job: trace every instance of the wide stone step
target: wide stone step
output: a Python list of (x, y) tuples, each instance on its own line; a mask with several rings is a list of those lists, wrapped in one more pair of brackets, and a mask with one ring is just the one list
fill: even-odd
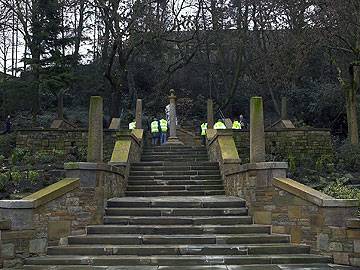
[(266, 264), (244, 265), (222, 265), (200, 266), (196, 265), (180, 266), (127, 266), (117, 266), (115, 269), (111, 267), (103, 266), (86, 266), (84, 265), (80, 267), (77, 265), (55, 266), (51, 265), (35, 265), (31, 266), (28, 265), (23, 269), (28, 270), (75, 270), (73, 269), (80, 270), (260, 270), (258, 269), (275, 270), (283, 269), (292, 270), (302, 270), (306, 269), (317, 270), (359, 270), (353, 267), (344, 269), (344, 266), (325, 263), (312, 263), (310, 264), (274, 264), (270, 265)]
[(186, 175), (173, 175), (167, 176), (169, 175), (161, 176), (155, 176), (144, 175), (140, 176), (129, 176), (129, 181), (133, 181), (140, 180), (140, 181), (147, 180), (221, 180), (221, 176), (215, 175), (190, 175), (192, 176)]
[(219, 170), (213, 170), (193, 171), (137, 171), (131, 170), (129, 175), (132, 176), (169, 176), (174, 175), (178, 176), (183, 175), (187, 176), (204, 175), (211, 175), (211, 176), (215, 175), (220, 177), (220, 174)]
[(143, 151), (163, 151), (167, 152), (178, 151), (207, 151), (206, 147), (202, 146), (174, 146), (170, 147), (166, 146), (160, 146), (158, 147), (145, 147), (144, 146)]
[(190, 208), (244, 208), (246, 205), (246, 201), (238, 197), (224, 196), (195, 197), (172, 197), (168, 196), (163, 198), (159, 197), (150, 197), (146, 198), (138, 197), (128, 197), (112, 198), (107, 201), (107, 207), (116, 207), (118, 208), (123, 207), (128, 208), (132, 207), (141, 208)]
[(179, 149), (175, 151), (171, 151), (165, 150), (167, 151), (161, 150), (163, 151), (153, 150), (145, 150), (141, 153), (144, 155), (165, 155), (182, 154), (194, 154), (207, 155), (208, 153), (206, 149), (204, 150), (185, 150)]
[(205, 244), (259, 244), (282, 243), (290, 243), (290, 236), (286, 235), (264, 234), (257, 234), (244, 234), (236, 235), (238, 234), (220, 235), (207, 234), (199, 235), (149, 235), (133, 234), (135, 235), (127, 234), (95, 234), (79, 236), (72, 236), (68, 238), (69, 245), (90, 245), (99, 244), (122, 245), (168, 245)]
[(52, 247), (48, 247), (48, 255), (133, 255), (142, 256), (165, 255), (247, 255), (254, 254), (258, 255), (271, 254), (308, 254), (310, 250), (309, 246), (302, 245), (282, 244), (272, 244), (270, 245), (146, 245), (127, 245), (92, 245), (90, 246), (82, 245)]
[(158, 197), (165, 196), (208, 196), (221, 195), (225, 195), (225, 191), (223, 190), (207, 190), (203, 191), (128, 191), (124, 194), (127, 196), (140, 197), (149, 197), (160, 196)]
[(178, 266), (185, 265), (240, 265), (263, 264), (291, 264), (300, 263), (304, 264), (319, 263), (331, 263), (332, 259), (324, 256), (304, 254), (282, 254), (280, 255), (244, 255), (208, 256), (192, 256), (188, 255), (180, 256), (154, 256), (150, 257), (128, 256), (76, 256), (47, 256), (36, 258), (31, 258), (26, 260), (26, 264), (37, 265), (87, 265), (102, 266), (137, 265), (142, 265), (146, 266), (153, 265), (174, 265)]
[(180, 156), (172, 157), (158, 157), (154, 156), (144, 157), (142, 155), (141, 160), (142, 161), (171, 161), (176, 162), (174, 161), (181, 162), (190, 162), (207, 161), (209, 160), (208, 157), (187, 157), (185, 158)]
[(217, 165), (213, 165), (207, 166), (206, 165), (200, 166), (180, 166), (182, 165), (176, 166), (137, 166), (131, 165), (131, 171), (142, 171), (146, 172), (151, 171), (206, 171), (219, 170), (219, 166), (216, 164)]
[(95, 225), (87, 227), (87, 234), (144, 234), (155, 235), (160, 234), (171, 235), (175, 235), (179, 234), (184, 235), (188, 234), (193, 235), (213, 233), (214, 234), (241, 234), (266, 233), (271, 234), (271, 227), (266, 225), (258, 225), (252, 224), (250, 225), (233, 225), (229, 226), (209, 225), (196, 226), (188, 225), (160, 225), (156, 226), (150, 225)]
[(139, 162), (131, 163), (131, 166), (152, 166), (150, 167), (159, 166), (217, 166), (220, 165), (216, 162), (205, 161), (193, 162), (188, 161), (180, 162), (162, 161), (154, 161), (152, 162)]
[(111, 224), (134, 225), (229, 225), (248, 224), (252, 224), (252, 216), (224, 216), (218, 217), (208, 216), (198, 217), (178, 216), (174, 217), (168, 216), (143, 217), (125, 216), (104, 216), (104, 224)]
[(135, 191), (194, 191), (215, 190), (222, 190), (224, 189), (223, 185), (171, 185), (142, 185), (144, 186), (138, 185), (129, 185), (127, 189), (128, 192)]
[(249, 209), (245, 208), (106, 208), (105, 211), (107, 216), (226, 216), (243, 215), (247, 215)]
[(137, 181), (128, 181), (128, 186), (134, 186), (141, 185), (139, 186), (146, 185), (223, 185), (223, 181), (221, 180), (143, 180), (145, 181), (139, 180), (135, 180)]

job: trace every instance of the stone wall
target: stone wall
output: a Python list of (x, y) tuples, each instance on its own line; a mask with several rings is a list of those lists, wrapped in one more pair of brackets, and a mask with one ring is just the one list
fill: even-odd
[[(67, 153), (72, 150), (72, 145), (79, 147), (86, 147), (88, 143), (88, 139), (87, 137), (88, 131), (85, 129), (63, 130), (46, 129), (36, 129), (32, 130), (16, 130), (16, 146), (22, 148), (27, 147), (31, 148), (35, 151), (44, 150), (52, 150), (54, 149), (63, 151)], [(116, 139), (115, 135), (117, 131), (109, 130), (104, 130), (104, 154), (105, 160), (109, 160), (115, 144)]]
[(21, 200), (13, 201), (0, 201), (0, 220), (5, 218), (11, 220), (12, 230), (1, 231), (0, 245), (3, 262), (3, 266), (9, 268), (14, 268), (21, 267), (24, 259), (30, 256), (36, 256), (45, 254), (47, 246), (52, 245), (56, 245), (61, 241), (65, 241), (67, 236), (85, 233), (86, 225), (101, 224), (103, 221), (103, 217), (106, 200), (113, 197), (120, 197), (124, 195), (126, 187), (125, 167), (115, 167), (104, 164), (88, 163), (73, 163), (64, 165), (70, 175), (78, 176), (78, 178), (67, 178), (48, 187)]
[(337, 200), (313, 189), (290, 179), (286, 179), (286, 168), (280, 163), (259, 163), (255, 164), (247, 164), (228, 170), (225, 174), (225, 190), (227, 195), (236, 196), (246, 199), (250, 214), (252, 215), (256, 224), (272, 225), (272, 233), (290, 234), (292, 243), (310, 245), (312, 253), (332, 256), (337, 264), (360, 266), (360, 222), (355, 226), (350, 221), (355, 215), (358, 209), (358, 200)]
[[(330, 131), (323, 129), (279, 129), (277, 130), (265, 130), (265, 138), (267, 159), (273, 161), (281, 161), (288, 160), (289, 156), (293, 157), (298, 161), (310, 160), (315, 161), (324, 156), (333, 156), (334, 153)], [(235, 130), (233, 132), (235, 141), (239, 155), (243, 163), (248, 163), (249, 159), (250, 145), (249, 131)]]

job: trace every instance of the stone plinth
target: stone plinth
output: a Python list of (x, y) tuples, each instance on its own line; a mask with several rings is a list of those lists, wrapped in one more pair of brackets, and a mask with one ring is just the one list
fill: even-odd
[(92, 96), (90, 101), (89, 118), (88, 146), (87, 161), (90, 162), (103, 162), (103, 101), (102, 97), (98, 96)]
[(176, 144), (183, 145), (183, 144), (179, 139), (177, 136), (176, 125), (176, 99), (175, 92), (172, 88), (170, 91), (169, 101), (170, 99), (170, 136), (165, 144)]
[(109, 128), (109, 130), (120, 130), (120, 118), (112, 118)]
[(213, 105), (213, 101), (212, 99), (208, 99), (207, 104), (207, 117), (208, 129), (213, 129), (214, 123), (214, 116)]
[(136, 129), (142, 129), (142, 99), (137, 99), (136, 108)]
[(265, 137), (264, 126), (263, 105), (263, 101), (261, 97), (252, 97), (250, 104), (250, 163), (265, 162)]

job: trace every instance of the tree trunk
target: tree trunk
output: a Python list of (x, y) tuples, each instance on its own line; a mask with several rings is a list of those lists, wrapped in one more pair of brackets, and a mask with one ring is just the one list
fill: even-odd
[(59, 91), (57, 98), (58, 100), (58, 117), (56, 117), (60, 120), (63, 120), (64, 118), (64, 96), (63, 91)]
[(346, 110), (347, 114), (348, 132), (348, 138), (349, 138), (352, 145), (358, 145), (359, 143), (358, 132), (357, 111), (357, 106), (356, 93), (354, 88), (353, 87), (349, 87), (345, 90), (346, 92)]

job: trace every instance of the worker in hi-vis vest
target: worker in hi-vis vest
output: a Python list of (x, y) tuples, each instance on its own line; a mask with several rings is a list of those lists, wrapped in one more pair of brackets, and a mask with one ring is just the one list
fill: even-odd
[(159, 136), (159, 123), (157, 119), (155, 117), (154, 119), (151, 123), (151, 129), (152, 139), (152, 143), (153, 145), (157, 145), (158, 144)]
[(161, 145), (166, 143), (167, 141), (168, 121), (163, 118), (159, 121), (160, 123), (160, 143)]
[(207, 127), (209, 125), (205, 122), (201, 124), (201, 132), (202, 144), (205, 145), (206, 143)]
[(219, 119), (214, 125), (214, 129), (226, 129), (226, 127), (224, 123), (223, 123), (221, 119)]
[(129, 130), (132, 130), (136, 128), (136, 123), (135, 119), (130, 123), (129, 124)]
[(242, 128), (241, 123), (236, 119), (235, 119), (232, 126), (232, 129), (237, 130), (243, 129)]

